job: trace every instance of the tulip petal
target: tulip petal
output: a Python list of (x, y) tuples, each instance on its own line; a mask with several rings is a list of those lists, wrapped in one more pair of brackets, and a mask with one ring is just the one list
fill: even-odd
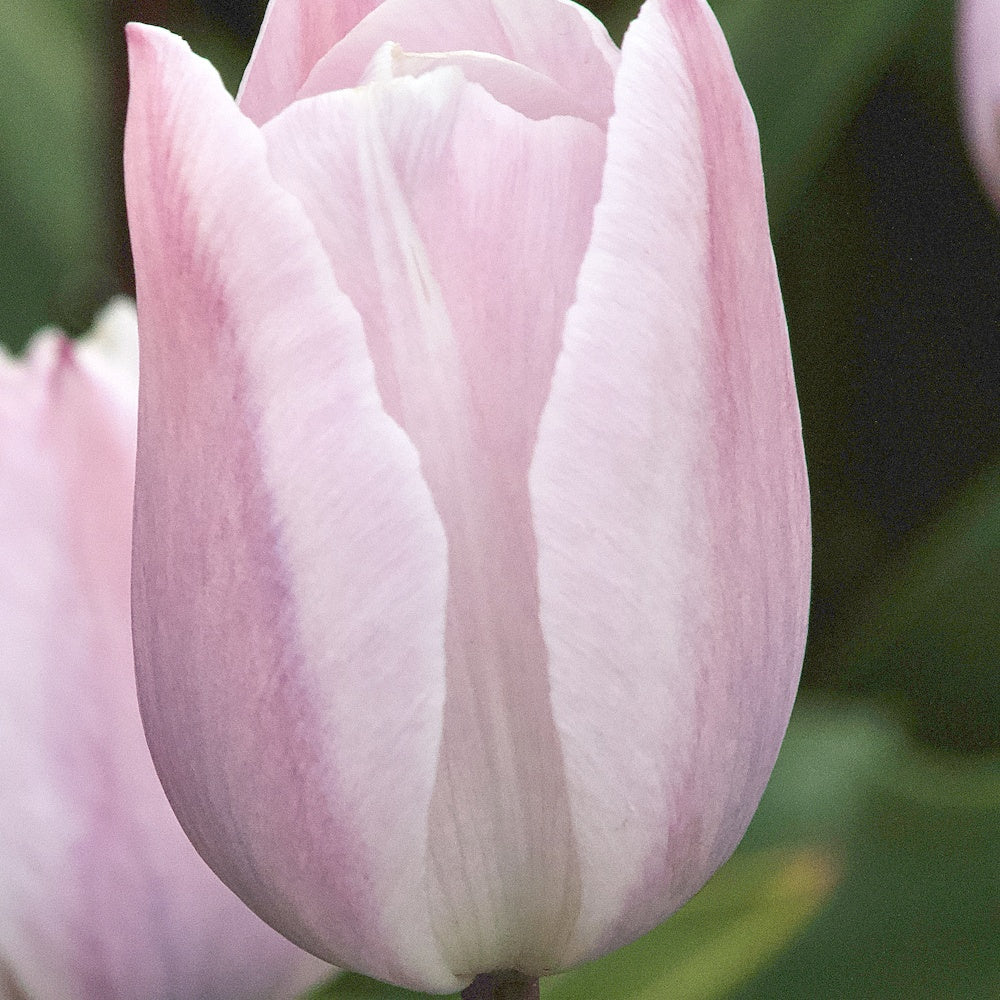
[(264, 127), (274, 176), (301, 200), (314, 223), (339, 281), (361, 313), (384, 404), (413, 440), (448, 538), (447, 693), (441, 756), (428, 833), (432, 868), (429, 885), (438, 934), (456, 976), (513, 966), (537, 974), (557, 965), (576, 914), (576, 864), (565, 798), (562, 763), (549, 706), (545, 652), (538, 623), (535, 550), (526, 482), (539, 415), (548, 393), (562, 327), (590, 230), (603, 159), (604, 133), (588, 122), (563, 117), (534, 122), (498, 103), (451, 66), (423, 74), (301, 100)]
[(398, 44), (389, 42), (380, 48), (370, 62), (361, 80), (362, 85), (403, 76), (420, 76), (432, 70), (448, 66), (457, 67), (467, 81), (481, 85), (498, 101), (528, 117), (537, 120), (562, 115), (566, 115), (594, 122), (603, 128), (606, 122), (581, 100), (579, 96), (566, 90), (550, 78), (519, 64), (498, 56), (476, 52), (420, 53), (406, 53)]
[(213, 69), (167, 31), (130, 27), (132, 90), (126, 138), (127, 193), (138, 280), (141, 354), (133, 603), (140, 698), (151, 748), (169, 798), (197, 848), (222, 878), (264, 918), (316, 954), (395, 982), (445, 991), (461, 986), (440, 957), (423, 890), (428, 819), (442, 729), (446, 587), (445, 539), (411, 444), (381, 406), (358, 314), (338, 287), (303, 207), (270, 176), (262, 135), (234, 106)]
[(292, 102), (315, 64), (326, 52), (379, 4), (380, 0), (270, 0), (255, 46), (239, 89), (238, 102), (242, 111), (255, 123), (262, 124)]
[[(0, 358), (0, 524), (3, 528), (0, 588), (3, 598), (0, 710), (3, 785), (0, 795), (0, 858), (0, 964), (29, 996), (100, 996), (95, 988), (107, 971), (108, 996), (120, 995), (121, 980), (140, 982), (138, 967), (127, 971), (119, 962), (160, 962), (154, 940), (142, 941), (141, 931), (129, 940), (141, 952), (133, 959), (121, 954), (108, 963), (86, 955), (89, 933), (97, 944), (114, 933), (75, 894), (106, 865), (124, 895), (133, 892), (132, 877), (142, 884), (143, 866), (116, 865), (110, 858), (131, 846), (128, 822), (107, 832), (126, 843), (96, 849), (94, 869), (74, 853), (92, 839), (101, 811), (86, 799), (109, 794), (117, 771), (129, 776), (131, 757), (142, 771), (142, 735), (134, 705), (132, 725), (127, 725), (131, 659), (127, 621), (131, 477), (135, 422), (127, 403), (102, 390), (76, 363), (69, 343), (51, 333), (35, 340), (24, 366)], [(144, 924), (141, 899), (122, 904), (121, 918)], [(136, 790), (147, 797), (158, 789), (153, 775)], [(73, 926), (81, 918), (99, 926)], [(139, 844), (140, 858), (149, 847)]]
[[(136, 702), (129, 625), (130, 534), (135, 441), (135, 389), (127, 367), (105, 358), (92, 337), (75, 347), (56, 334), (37, 337), (25, 361), (0, 361), (0, 708), (0, 995), (38, 1000), (134, 1000), (138, 997), (198, 996), (276, 998), (315, 982), (321, 974), (315, 961), (275, 934), (223, 887), (194, 852), (173, 817), (148, 757)], [(111, 341), (136, 338), (132, 307), (118, 302), (98, 321), (98, 332)]]
[(996, 206), (1000, 209), (1000, 5), (994, 0), (964, 0), (957, 7), (956, 36), (956, 58), (964, 128), (971, 155), (984, 187)]
[(781, 740), (795, 693), (804, 645), (809, 577), (808, 499), (789, 348), (768, 230), (755, 125), (718, 26), (703, 0), (648, 0), (624, 40), (600, 203), (539, 436), (530, 482), (538, 542), (541, 615), (549, 655), (553, 713), (561, 738), (581, 870), (581, 914), (569, 957), (581, 960), (631, 940), (676, 909), (734, 849), (758, 803)]
[(388, 39), (412, 53), (476, 52), (500, 56), (550, 78), (561, 90), (576, 97), (577, 102), (590, 110), (586, 118), (603, 125), (611, 112), (613, 77), (619, 54), (601, 23), (584, 8), (564, 0), (458, 0), (444, 5), (438, 0), (386, 0), (317, 61), (298, 94), (299, 98), (356, 86), (377, 49)]

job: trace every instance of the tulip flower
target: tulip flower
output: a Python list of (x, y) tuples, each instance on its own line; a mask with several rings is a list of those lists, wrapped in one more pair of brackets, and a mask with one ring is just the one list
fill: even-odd
[(964, 129), (971, 156), (983, 186), (996, 206), (1000, 209), (1000, 4), (995, 0), (964, 0), (958, 6), (956, 32), (958, 78)]
[(402, 986), (443, 993), (512, 972), (522, 983), (599, 955), (640, 935), (679, 907), (733, 851), (759, 801), (786, 725), (802, 664), (809, 572), (807, 491), (788, 340), (769, 237), (756, 128), (719, 28), (703, 0), (647, 0), (619, 51), (590, 13), (565, 0), (272, 0), (237, 102), (181, 40), (160, 29), (130, 26), (131, 93), (126, 136), (127, 199), (137, 274), (141, 353), (133, 608), (141, 710), (164, 789), (198, 850), (224, 881), (273, 926), (316, 955)]
[(193, 850), (164, 797), (146, 747), (136, 700), (129, 620), (130, 545), (136, 422), (136, 326), (134, 306), (122, 300), (106, 308), (91, 335), (75, 345), (53, 332), (38, 335), (24, 361), (0, 356), (0, 997), (6, 1000), (213, 1000), (289, 997), (321, 976), (321, 966), (267, 927), (218, 881)]

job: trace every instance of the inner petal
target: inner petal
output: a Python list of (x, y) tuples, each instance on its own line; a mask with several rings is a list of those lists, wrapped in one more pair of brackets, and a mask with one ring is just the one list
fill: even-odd
[(299, 197), (317, 228), (341, 284), (362, 315), (384, 405), (412, 439), (447, 535), (449, 576), (444, 734), (428, 829), (428, 894), (442, 950), (457, 976), (510, 967), (539, 975), (558, 964), (579, 908), (579, 879), (559, 742), (551, 715), (546, 650), (539, 625), (535, 546), (528, 492), (528, 472), (541, 410), (547, 398), (563, 322), (589, 235), (603, 159), (604, 133), (589, 123), (566, 117), (531, 122), (449, 68), (300, 101), (264, 129), (277, 180)]
[(390, 39), (412, 54), (472, 51), (499, 56), (522, 65), (547, 78), (590, 110), (586, 117), (604, 126), (612, 111), (613, 82), (620, 55), (600, 21), (585, 8), (561, 0), (454, 0), (446, 5), (437, 0), (385, 0), (316, 62), (298, 93), (299, 99), (357, 85), (376, 50)]
[(378, 50), (366, 69), (362, 84), (383, 81), (402, 76), (420, 76), (432, 70), (450, 66), (457, 67), (468, 81), (479, 84), (501, 103), (535, 120), (561, 115), (568, 115), (590, 121), (602, 127), (604, 123), (598, 109), (587, 105), (578, 94), (572, 93), (548, 76), (500, 56), (475, 51), (459, 51), (440, 53), (407, 53), (397, 43), (387, 42)]

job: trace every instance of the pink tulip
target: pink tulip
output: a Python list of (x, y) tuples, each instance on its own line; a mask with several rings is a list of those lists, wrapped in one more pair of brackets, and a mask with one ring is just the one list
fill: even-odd
[(758, 802), (785, 729), (802, 661), (809, 577), (808, 498), (788, 342), (767, 225), (756, 128), (719, 29), (704, 0), (648, 0), (619, 52), (591, 14), (563, 0), (273, 0), (236, 104), (208, 65), (166, 31), (132, 25), (126, 172), (140, 314), (141, 388), (133, 599), (140, 697), (150, 743), (168, 795), (202, 857), (265, 919), (314, 954), (407, 987), (450, 992), (495, 969), (536, 977), (601, 954), (643, 933), (684, 903), (735, 848)]
[(958, 78), (966, 137), (973, 161), (985, 190), (1000, 209), (1000, 0), (964, 0), (959, 4), (956, 30)]
[(319, 965), (259, 921), (206, 868), (184, 836), (159, 786), (145, 743), (136, 702), (129, 628), (130, 532), (136, 420), (135, 308), (122, 301), (108, 308), (87, 340), (77, 348), (53, 332), (37, 337), (25, 362), (0, 357), (0, 914), (0, 997), (4, 1000), (212, 1000), (288, 997), (320, 975)]

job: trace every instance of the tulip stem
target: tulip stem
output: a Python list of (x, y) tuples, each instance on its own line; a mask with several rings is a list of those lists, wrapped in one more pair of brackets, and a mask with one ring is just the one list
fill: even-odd
[(461, 994), (463, 1000), (539, 1000), (539, 982), (537, 978), (527, 978), (516, 972), (499, 972), (478, 976)]

